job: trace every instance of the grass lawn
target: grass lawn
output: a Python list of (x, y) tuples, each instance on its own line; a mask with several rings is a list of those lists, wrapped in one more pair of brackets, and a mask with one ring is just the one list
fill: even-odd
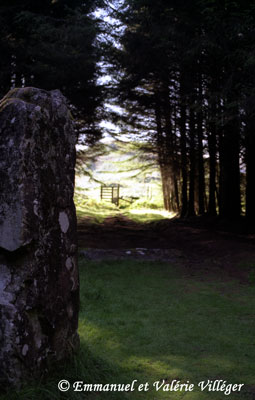
[[(81, 352), (72, 365), (67, 365), (56, 371), (46, 383), (38, 383), (37, 388), (28, 388), (17, 394), (10, 394), (0, 399), (39, 399), (43, 400), (66, 399), (135, 399), (157, 400), (164, 399), (207, 400), (237, 399), (250, 400), (254, 399), (255, 389), (255, 326), (254, 318), (255, 300), (255, 286), (241, 285), (235, 281), (223, 281), (215, 278), (192, 274), (187, 271), (165, 263), (147, 262), (88, 262), (80, 261), (81, 287), (81, 306), (79, 330), (81, 341)], [(98, 393), (69, 392), (60, 394), (57, 389), (57, 381), (64, 378), (73, 381), (82, 380), (87, 383), (129, 383), (136, 379), (138, 384), (148, 382), (151, 390), (138, 392), (137, 390), (127, 393)], [(218, 392), (199, 391), (196, 386), (199, 381), (222, 379), (230, 383), (245, 383), (241, 392), (228, 395)], [(174, 379), (195, 384), (195, 390), (190, 392), (172, 392), (160, 390), (156, 392), (152, 383), (163, 379), (169, 383)]]
[(139, 223), (143, 223), (157, 221), (159, 220), (172, 218), (176, 215), (173, 213), (171, 213), (161, 209), (155, 209), (157, 210), (149, 209), (129, 209), (121, 214), (125, 216), (131, 220)]
[[(254, 398), (249, 396), (250, 385), (254, 385), (255, 359), (255, 335), (254, 310), (255, 304), (254, 287), (243, 287), (234, 281), (222, 282), (216, 280), (201, 281), (200, 276), (192, 277), (167, 264), (149, 263), (99, 263), (81, 264), (82, 292), (82, 304), (80, 330), (81, 342), (86, 344), (96, 357), (100, 357), (111, 364), (128, 381), (135, 379), (142, 383), (149, 381), (151, 388), (153, 382), (164, 379), (170, 382), (174, 379), (196, 383), (200, 381), (222, 379), (232, 383), (245, 383), (246, 387), (235, 397), (241, 399)], [(135, 392), (128, 396), (134, 399), (172, 399), (174, 394), (174, 399), (221, 399), (225, 396), (220, 392), (210, 392), (172, 393), (152, 390), (148, 392)]]
[(119, 209), (114, 205), (110, 203), (90, 201), (89, 202), (81, 201), (76, 200), (76, 210), (77, 218), (80, 219), (84, 217), (88, 218), (88, 216), (91, 220), (91, 222), (98, 223), (102, 223), (107, 217), (112, 216), (119, 214)]
[(174, 217), (174, 213), (170, 213), (161, 208), (154, 209), (149, 207), (138, 208), (126, 207), (122, 209), (108, 202), (98, 201), (92, 199), (86, 200), (82, 200), (77, 194), (75, 198), (76, 206), (76, 212), (78, 219), (87, 218), (89, 217), (92, 223), (101, 223), (108, 217), (120, 216), (121, 215), (126, 217), (133, 221), (138, 223), (151, 222)]
[(170, 213), (164, 210), (160, 209), (156, 210), (150, 209), (145, 209), (135, 210), (131, 209), (121, 210), (116, 207), (112, 207), (105, 209), (105, 207), (91, 208), (84, 206), (82, 207), (80, 206), (76, 208), (77, 217), (81, 219), (85, 217), (86, 218), (90, 218), (91, 222), (98, 224), (103, 222), (108, 217), (117, 217), (121, 215), (126, 217), (132, 221), (139, 223), (143, 223), (156, 221), (169, 218), (173, 218), (175, 215), (174, 213)]

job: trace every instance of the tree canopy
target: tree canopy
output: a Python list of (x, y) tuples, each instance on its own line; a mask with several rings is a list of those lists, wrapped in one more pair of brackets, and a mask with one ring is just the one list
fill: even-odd
[(93, 141), (100, 136), (97, 124), (101, 117), (102, 109), (102, 89), (97, 83), (99, 72), (98, 63), (100, 56), (97, 44), (97, 36), (100, 31), (98, 22), (92, 13), (98, 6), (102, 5), (102, 1), (60, 0), (21, 1), (17, 0), (11, 2), (2, 0), (0, 11), (0, 46), (1, 50), (0, 69), (0, 93), (2, 97), (12, 86), (36, 86), (47, 90), (59, 89), (66, 95), (73, 107), (73, 113), (83, 128), (83, 132), (87, 133), (87, 140)]
[[(156, 2), (151, 0), (87, 1), (75, 0), (3, 1), (0, 10), (0, 94), (4, 95), (13, 86), (36, 86), (46, 89), (59, 88), (69, 99), (79, 130), (85, 135), (87, 143), (93, 144), (101, 138), (99, 123), (106, 116), (113, 122), (118, 124), (123, 132), (135, 135), (135, 142), (140, 138), (143, 143), (150, 143), (150, 149), (156, 156), (161, 173), (165, 207), (179, 212), (183, 216), (199, 214), (220, 215), (225, 218), (237, 218), (245, 211), (248, 219), (255, 220), (255, 191), (253, 182), (255, 177), (255, 92), (255, 45), (255, 8), (253, 1), (211, 0), (160, 0)], [(114, 108), (106, 110), (103, 104), (107, 101), (122, 108), (122, 112), (115, 112)], [(110, 74), (108, 87), (99, 82), (100, 74)], [(107, 17), (103, 22), (94, 11), (99, 8)]]
[[(114, 13), (126, 28), (120, 39), (120, 47), (113, 46), (109, 59), (115, 66), (115, 76), (116, 84), (113, 98), (116, 104), (120, 103), (127, 110), (121, 119), (132, 126), (133, 130), (143, 132), (149, 141), (153, 142), (158, 154), (158, 160), (161, 170), (164, 196), (166, 208), (179, 210), (182, 216), (208, 213), (228, 218), (238, 217), (245, 201), (247, 215), (254, 220), (254, 209), (251, 205), (255, 200), (253, 184), (255, 168), (253, 155), (255, 150), (254, 141), (254, 42), (255, 34), (254, 25), (255, 9), (252, 1), (219, 1), (215, 0), (177, 1), (125, 0)], [(241, 184), (246, 170), (246, 185)]]

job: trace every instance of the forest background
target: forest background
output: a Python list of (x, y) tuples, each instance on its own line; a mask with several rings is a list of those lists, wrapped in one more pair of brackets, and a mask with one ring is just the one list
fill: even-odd
[[(1, 50), (0, 71), (0, 94), (2, 98), (11, 87), (34, 86), (46, 89), (60, 89), (68, 99), (76, 122), (77, 142), (87, 145), (85, 152), (80, 152), (78, 166), (91, 161), (108, 150), (100, 140), (107, 132), (117, 138), (136, 142), (136, 151), (142, 154), (144, 163), (157, 164), (161, 176), (164, 205), (167, 210), (177, 212), (182, 216), (202, 215), (206, 213), (212, 216), (219, 214), (222, 218), (234, 219), (245, 213), (249, 221), (255, 220), (254, 201), (255, 148), (254, 55), (254, 25), (255, 7), (253, 1), (204, 0), (190, 1), (151, 1), (147, 0), (105, 1), (56, 0), (38, 1), (16, 1), (9, 2), (2, 0), (0, 11), (0, 46)], [(106, 128), (101, 123), (106, 120), (118, 126), (117, 132)]]

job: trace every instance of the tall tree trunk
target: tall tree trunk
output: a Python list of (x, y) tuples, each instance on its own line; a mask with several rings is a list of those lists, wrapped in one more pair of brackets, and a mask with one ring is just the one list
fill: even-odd
[(174, 184), (174, 190), (175, 202), (176, 202), (175, 204), (176, 208), (172, 211), (178, 212), (178, 214), (180, 210), (179, 195), (179, 190), (178, 185), (177, 174), (175, 173), (173, 178)]
[[(221, 190), (221, 216), (228, 219), (239, 217), (241, 208), (240, 203), (240, 173), (239, 164), (240, 142), (240, 125), (238, 107), (233, 105), (228, 111), (227, 121), (224, 125), (224, 130), (222, 140), (222, 153), (221, 180), (222, 187)], [(229, 103), (231, 103), (231, 99), (229, 99)]]
[(182, 217), (186, 216), (187, 212), (187, 159), (187, 155), (186, 150), (187, 152), (186, 137), (186, 106), (181, 104), (180, 130), (181, 138), (180, 137), (181, 149), (181, 170), (182, 176), (181, 197), (182, 202), (181, 211), (181, 215)]
[(222, 197), (224, 183), (223, 180), (223, 176), (222, 172), (224, 167), (223, 146), (224, 126), (224, 108), (222, 105), (220, 112), (221, 113), (220, 120), (220, 124), (218, 141), (219, 157), (219, 163), (218, 182), (218, 186), (219, 184), (218, 191), (218, 195), (219, 215), (221, 216), (223, 215), (222, 204), (223, 204)]
[(187, 185), (187, 155), (186, 122), (186, 107), (185, 94), (183, 78), (181, 75), (180, 82), (180, 104), (181, 102), (180, 109), (180, 139), (181, 161), (181, 173), (182, 177), (181, 194), (181, 217), (185, 217), (187, 213), (188, 208)]
[(164, 207), (167, 211), (171, 211), (171, 192), (169, 182), (169, 173), (168, 175), (166, 166), (162, 165), (160, 165), (161, 178), (162, 182), (162, 187), (163, 197)]
[(179, 202), (178, 187), (176, 181), (177, 170), (176, 159), (176, 142), (174, 136), (173, 128), (172, 123), (172, 111), (170, 101), (170, 93), (169, 84), (168, 80), (165, 80), (164, 84), (162, 98), (163, 96), (163, 108), (165, 125), (164, 125), (166, 148), (166, 162), (168, 166), (168, 185), (170, 193), (170, 207), (169, 211), (179, 211)]
[(253, 113), (246, 113), (246, 172), (246, 216), (249, 222), (254, 223), (255, 221), (255, 117)]
[(176, 204), (176, 209), (173, 211), (180, 213), (180, 200), (179, 189), (180, 175), (179, 154), (179, 147), (177, 143), (177, 128), (178, 124), (177, 119), (177, 108), (176, 104), (174, 104), (173, 111), (173, 150), (174, 148), (173, 157), (173, 166), (174, 164), (173, 173), (173, 174), (174, 196)]
[(163, 136), (162, 121), (161, 110), (159, 101), (157, 96), (156, 96), (155, 112), (155, 116), (157, 131), (156, 144), (157, 142), (157, 149), (158, 163), (160, 167), (162, 187), (164, 206), (167, 211), (171, 211), (170, 208), (170, 194), (168, 178), (169, 180), (169, 174), (167, 170), (168, 164), (166, 157), (166, 148), (165, 150), (166, 144)]
[(196, 163), (195, 150), (196, 152), (195, 145), (195, 129), (194, 112), (192, 108), (190, 109), (189, 126), (190, 148), (190, 163), (189, 184), (189, 193), (188, 210), (187, 215), (190, 216), (194, 216), (195, 214), (195, 208), (194, 203), (195, 195), (194, 197), (195, 185), (195, 175)]
[(204, 162), (203, 153), (204, 149), (203, 142), (203, 122), (202, 101), (203, 103), (202, 96), (203, 98), (202, 89), (202, 85), (201, 74), (199, 77), (199, 110), (197, 113), (197, 131), (198, 153), (198, 211), (199, 215), (203, 215), (205, 212), (205, 179)]
[(216, 206), (216, 147), (217, 143), (216, 136), (216, 109), (215, 100), (213, 99), (210, 109), (209, 124), (208, 140), (209, 160), (209, 195), (208, 214), (212, 216), (217, 215)]

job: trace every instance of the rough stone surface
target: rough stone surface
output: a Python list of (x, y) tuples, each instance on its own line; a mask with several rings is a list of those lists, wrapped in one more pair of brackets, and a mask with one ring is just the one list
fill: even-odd
[(79, 292), (79, 283), (77, 265), (76, 213), (73, 201), (75, 154), (75, 135), (72, 122), (65, 99), (58, 90), (48, 92), (34, 88), (24, 88), (11, 90), (0, 102), (0, 386), (14, 385), (19, 386), (22, 382), (46, 372), (51, 364), (70, 356), (79, 341), (77, 331)]

